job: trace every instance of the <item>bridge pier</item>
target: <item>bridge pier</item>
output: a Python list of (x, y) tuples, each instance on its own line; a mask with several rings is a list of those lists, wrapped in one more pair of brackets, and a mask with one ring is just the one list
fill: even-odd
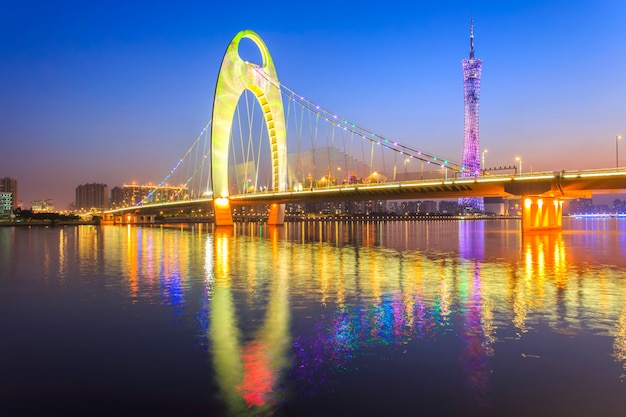
[(558, 198), (550, 197), (524, 196), (522, 199), (522, 232), (542, 231), (551, 230), (562, 230), (562, 208), (563, 200)]
[(156, 223), (157, 214), (147, 214), (127, 213), (125, 214), (110, 214), (106, 216), (103, 222), (104, 224), (123, 225), (139, 225), (152, 224)]
[(224, 197), (214, 198), (214, 224), (217, 226), (233, 226), (233, 218), (229, 199)]
[(115, 224), (115, 216), (111, 213), (104, 212), (102, 217), (101, 224), (105, 225), (110, 224)]
[(268, 220), (268, 225), (284, 225), (285, 209), (285, 204), (278, 204), (274, 203), (270, 205), (270, 210)]

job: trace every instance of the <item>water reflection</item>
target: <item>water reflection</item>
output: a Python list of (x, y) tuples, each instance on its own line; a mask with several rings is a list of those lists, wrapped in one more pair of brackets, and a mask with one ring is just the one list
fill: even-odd
[[(277, 268), (273, 276), (266, 276), (257, 264), (266, 262), (279, 266), (279, 242), (276, 230), (270, 230), (271, 249), (267, 252), (265, 246), (237, 245), (233, 238), (233, 228), (218, 228), (213, 235), (207, 235), (207, 279), (213, 283), (211, 302), (209, 337), (211, 341), (213, 361), (217, 382), (230, 414), (241, 415), (246, 411), (251, 415), (269, 415), (281, 398), (281, 377), (288, 365), (288, 348), (290, 344), (289, 325), (288, 274), (286, 269)], [(239, 294), (232, 281), (231, 263), (238, 264), (246, 261), (245, 290), (250, 296), (260, 285), (268, 287), (267, 305), (254, 310), (255, 317), (263, 321), (261, 327), (245, 334), (240, 329), (235, 298)], [(209, 253), (212, 247), (214, 256)], [(237, 254), (238, 260), (233, 256)]]
[[(420, 234), (409, 224), (402, 225), (405, 231), (398, 240), (398, 224), (393, 224), (382, 233), (374, 227), (376, 238), (372, 240), (368, 234), (372, 227), (367, 224), (351, 244), (346, 244), (342, 236), (351, 233), (352, 224), (341, 225), (333, 224), (334, 230), (325, 225), (317, 229), (297, 228), (286, 233), (293, 241), (320, 241), (333, 244), (340, 248), (323, 246), (317, 248), (319, 268), (319, 300), (324, 308), (310, 334), (295, 337), (296, 365), (293, 372), (301, 386), (309, 383), (312, 394), (339, 370), (350, 370), (354, 358), (384, 346), (399, 346), (424, 337), (439, 338), (451, 331), (459, 334), (464, 346), (459, 356), (465, 375), (467, 393), (475, 403), (485, 405), (493, 368), (489, 358), (497, 354), (497, 342), (506, 342), (508, 326), (516, 329), (516, 339), (521, 340), (528, 331), (537, 331), (538, 326), (548, 325), (554, 333), (573, 337), (580, 333), (605, 331), (615, 337), (614, 357), (623, 364), (623, 292), (625, 287), (622, 270), (609, 265), (587, 263), (588, 253), (593, 247), (567, 246), (579, 237), (578, 233), (563, 232), (525, 236), (520, 245), (512, 245), (519, 237), (484, 227), (487, 223), (458, 224), (458, 246), (449, 241), (433, 243), (438, 237), (419, 238), (411, 251), (388, 251), (389, 246), (403, 246)], [(539, 357), (531, 352), (519, 351), (521, 357)], [(386, 241), (384, 248), (376, 248), (376, 242)], [(303, 231), (313, 234), (303, 238)]]
[[(543, 395), (534, 384), (561, 362), (542, 356), (540, 339), (556, 352), (579, 351), (581, 360), (567, 364), (558, 376), (564, 390), (577, 391), (576, 382), (568, 382), (582, 365), (604, 369), (587, 377), (598, 392), (615, 392), (626, 378), (626, 273), (624, 227), (585, 224), (553, 233), (519, 235), (516, 222), (444, 221), (438, 222), (304, 222), (275, 227), (250, 223), (220, 230), (197, 224), (175, 228), (87, 227), (30, 230), (0, 228), (0, 285), (5, 289), (30, 286), (65, 291), (89, 290), (83, 293), (114, 298), (111, 312), (127, 305), (137, 308), (147, 306), (168, 313), (177, 327), (191, 329), (195, 337), (189, 352), (200, 345), (210, 366), (205, 379), (214, 381), (219, 397), (206, 393), (206, 402), (222, 404), (227, 415), (280, 415), (281, 407), (311, 398), (334, 402), (334, 388), (346, 383), (350, 375), (363, 375), (364, 363), (379, 370), (378, 378), (349, 379), (361, 395), (389, 396), (402, 388), (400, 381), (411, 380), (417, 394), (429, 387), (444, 392), (459, 384), (460, 409), (468, 405), (480, 410), (496, 407), (503, 389), (497, 381), (524, 377), (519, 368), (540, 357), (545, 367), (518, 383), (520, 399)], [(7, 313), (19, 316), (20, 303), (4, 305)], [(103, 338), (116, 326), (101, 324)], [(151, 338), (147, 337), (143, 351), (152, 352)], [(416, 377), (411, 366), (422, 364)]]
[(612, 333), (615, 338), (613, 345), (614, 352), (614, 356), (615, 360), (623, 364), (624, 372), (619, 376), (623, 383), (626, 379), (626, 308), (624, 308), (619, 318), (618, 323), (614, 332)]

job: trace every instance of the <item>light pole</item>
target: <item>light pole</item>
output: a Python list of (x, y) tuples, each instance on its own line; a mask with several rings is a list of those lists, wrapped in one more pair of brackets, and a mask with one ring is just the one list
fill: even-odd
[(519, 175), (523, 174), (522, 173), (522, 161), (520, 157), (516, 157), (516, 159), (515, 159), (519, 164)]
[(623, 137), (620, 135), (616, 135), (616, 168), (619, 168), (619, 160), (618, 145), (618, 141)]
[(404, 163), (404, 181), (407, 181), (407, 163), (411, 162), (409, 158), (405, 158)]
[(483, 175), (485, 172), (485, 154), (489, 151), (486, 149), (485, 148), (482, 152), (482, 167)]

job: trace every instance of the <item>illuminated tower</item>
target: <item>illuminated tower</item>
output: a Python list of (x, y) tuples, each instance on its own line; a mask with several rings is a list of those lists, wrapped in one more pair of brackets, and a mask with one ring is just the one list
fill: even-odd
[[(462, 162), (465, 169), (461, 176), (476, 176), (480, 175), (481, 166), (480, 161), (479, 128), (479, 106), (480, 86), (482, 67), (482, 60), (478, 59), (474, 57), (474, 37), (472, 20), (470, 18), (470, 43), (469, 58), (463, 59), (462, 63), (464, 88), (464, 140)], [(459, 200), (459, 204), (462, 208), (471, 207), (475, 210), (482, 211), (484, 207), (483, 198), (463, 198)]]

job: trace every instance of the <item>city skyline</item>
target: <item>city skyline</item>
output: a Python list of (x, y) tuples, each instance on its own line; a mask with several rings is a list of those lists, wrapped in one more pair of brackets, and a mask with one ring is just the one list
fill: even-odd
[(18, 179), (21, 202), (51, 198), (61, 210), (73, 201), (77, 185), (102, 182), (110, 188), (130, 183), (158, 183), (194, 140), (210, 118), (219, 65), (229, 41), (241, 29), (251, 29), (260, 34), (270, 49), (282, 83), (338, 114), (404, 144), (460, 160), (463, 146), (463, 88), (460, 61), (467, 56), (467, 29), (470, 15), (474, 20), (476, 47), (485, 63), (481, 88), (481, 149), (488, 149), (486, 167), (512, 165), (520, 158), (526, 171), (599, 168), (613, 168), (616, 160), (617, 135), (626, 135), (622, 97), (626, 91), (624, 72), (626, 27), (619, 21), (626, 11), (626, 3), (607, 1), (549, 2), (449, 2), (437, 6), (427, 3), (390, 2), (383, 7), (367, 2), (319, 3), (309, 8), (284, 2), (274, 2), (276, 17), (257, 10), (258, 3), (244, 2), (236, 14), (226, 6), (129, 4), (113, 2), (103, 5), (68, 2), (63, 6), (42, 3), (33, 11), (31, 5), (12, 4), (3, 8), (2, 37), (11, 40), (0, 45), (1, 137), (0, 175)]

